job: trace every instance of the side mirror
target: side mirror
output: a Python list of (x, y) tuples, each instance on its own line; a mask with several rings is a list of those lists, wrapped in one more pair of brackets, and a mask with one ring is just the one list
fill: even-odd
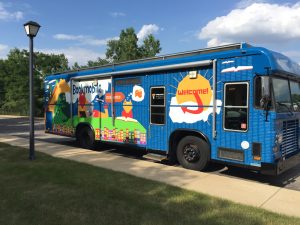
[(294, 103), (293, 106), (293, 110), (295, 111), (299, 111), (299, 105)]
[(268, 109), (269, 111), (271, 101), (269, 96), (263, 96), (260, 100), (260, 107), (267, 111)]
[(260, 100), (260, 104), (261, 108), (263, 108), (265, 112), (265, 121), (268, 121), (268, 117), (269, 111), (271, 104), (271, 98), (267, 95), (263, 96)]

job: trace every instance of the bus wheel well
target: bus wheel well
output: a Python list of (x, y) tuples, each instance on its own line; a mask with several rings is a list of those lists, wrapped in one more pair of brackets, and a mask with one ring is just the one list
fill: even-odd
[(88, 123), (80, 123), (76, 126), (75, 135), (77, 141), (79, 138), (80, 133), (83, 129), (87, 127), (88, 128), (94, 133), (94, 130), (92, 126)]
[(169, 142), (168, 159), (173, 163), (178, 162), (176, 154), (177, 147), (181, 139), (187, 136), (193, 136), (198, 137), (204, 140), (208, 145), (210, 149), (210, 145), (211, 146), (208, 138), (202, 132), (194, 130), (182, 129), (178, 129), (180, 130), (176, 130), (170, 135)]
[(76, 130), (76, 137), (77, 141), (81, 148), (87, 149), (94, 150), (96, 146), (95, 143), (95, 133), (93, 127), (88, 123), (81, 123), (77, 125)]

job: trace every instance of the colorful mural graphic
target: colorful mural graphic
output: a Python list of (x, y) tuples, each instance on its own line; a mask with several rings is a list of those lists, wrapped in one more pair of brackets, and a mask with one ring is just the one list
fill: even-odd
[[(171, 101), (169, 115), (173, 122), (182, 123), (194, 123), (200, 121), (207, 121), (209, 116), (213, 112), (212, 103), (213, 92), (208, 79), (198, 73), (197, 76), (192, 78), (187, 74), (178, 84), (175, 97), (171, 97)], [(222, 104), (221, 100), (217, 100), (217, 113), (221, 112), (220, 111), (220, 107)]]
[[(111, 80), (109, 79), (82, 81), (73, 81), (71, 88), (69, 83), (64, 79), (56, 80), (46, 81), (45, 86), (48, 91), (46, 113), (46, 132), (69, 136), (74, 136), (75, 129), (78, 123), (83, 122), (91, 124), (95, 131), (95, 136), (96, 140), (128, 143), (142, 145), (146, 145), (146, 130), (140, 122), (134, 118), (132, 101), (141, 102), (144, 98), (144, 91), (142, 87), (136, 85), (130, 89), (129, 93), (118, 92), (114, 92), (114, 97), (112, 102), (111, 87)], [(121, 103), (122, 109), (119, 113), (120, 117), (112, 118), (112, 103), (116, 104)], [(125, 93), (128, 96), (125, 98)]]
[[(63, 94), (70, 92), (70, 87), (68, 83), (63, 79), (58, 80), (60, 81), (55, 80), (51, 83), (54, 83), (55, 82), (56, 84), (52, 92), (48, 101), (48, 109), (47, 111), (54, 113), (55, 104), (56, 104), (58, 100), (60, 95)], [(48, 85), (49, 87), (49, 84)]]

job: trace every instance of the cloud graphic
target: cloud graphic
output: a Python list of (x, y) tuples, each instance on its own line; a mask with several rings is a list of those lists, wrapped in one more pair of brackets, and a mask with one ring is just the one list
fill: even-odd
[[(182, 122), (189, 123), (194, 123), (199, 121), (203, 121), (205, 122), (208, 120), (209, 116), (213, 111), (213, 107), (212, 100), (211, 100), (209, 108), (201, 113), (197, 114), (193, 114), (187, 113), (189, 112), (184, 113), (181, 107), (177, 107), (181, 105), (197, 106), (198, 105), (194, 102), (186, 102), (183, 104), (178, 104), (176, 97), (172, 97), (171, 100), (169, 115), (172, 121), (176, 123), (184, 123)], [(216, 109), (217, 114), (219, 114), (221, 109), (222, 104), (222, 100), (216, 100), (217, 110)], [(195, 109), (195, 107), (190, 107), (190, 109)]]
[(132, 96), (132, 100), (138, 102), (140, 102), (144, 100), (145, 93), (143, 88), (141, 86), (135, 85), (133, 88)]

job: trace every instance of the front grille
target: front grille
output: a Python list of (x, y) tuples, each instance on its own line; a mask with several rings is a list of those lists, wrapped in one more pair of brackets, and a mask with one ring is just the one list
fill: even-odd
[(288, 157), (299, 150), (298, 146), (299, 130), (299, 121), (297, 120), (293, 120), (291, 121), (284, 121), (283, 124), (283, 140), (281, 146), (282, 155), (286, 157)]

